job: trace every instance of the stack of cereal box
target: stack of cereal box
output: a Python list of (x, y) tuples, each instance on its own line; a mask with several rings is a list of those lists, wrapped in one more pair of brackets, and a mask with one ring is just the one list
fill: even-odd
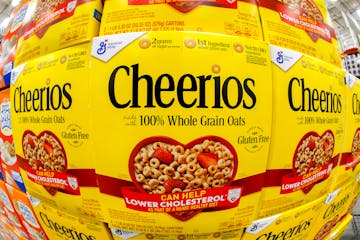
[[(27, 239), (56, 239), (63, 237), (67, 238), (90, 239), (112, 239), (103, 220), (101, 207), (98, 198), (98, 191), (89, 138), (89, 120), (86, 116), (88, 109), (88, 94), (81, 91), (89, 85), (88, 71), (89, 65), (90, 40), (98, 34), (103, 3), (99, 0), (78, 0), (43, 1), (27, 0), (14, 10), (14, 16), (8, 31), (15, 37), (9, 38), (14, 49), (11, 65), (4, 70), (11, 70), (11, 79), (4, 83), (12, 85), (1, 92), (5, 94), (1, 106), (1, 129), (13, 125), (14, 133), (11, 137), (11, 141), (6, 139), (9, 130), (0, 132), (5, 135), (1, 149), (5, 180), (9, 183), (6, 187), (15, 210), (19, 215), (19, 220), (28, 234)], [(16, 161), (20, 175), (14, 175), (12, 164)], [(18, 188), (15, 184), (19, 178), (23, 180), (24, 188)], [(61, 214), (55, 218), (52, 214), (55, 211), (69, 215)], [(37, 211), (38, 206), (44, 208), (41, 212)], [(9, 116), (11, 111), (11, 123)]]
[[(353, 171), (356, 165), (356, 160), (349, 158), (347, 141), (352, 141), (353, 137), (348, 131), (347, 122), (355, 120), (351, 115), (349, 119), (350, 100), (345, 88), (345, 72), (341, 67), (339, 48), (324, 1), (312, 0), (289, 1), (259, 0), (259, 9), (265, 41), (269, 43), (272, 63), (273, 89), (273, 122), (269, 156), (264, 185), (260, 202), (258, 217), (267, 219), (276, 218), (286, 213), (296, 217), (296, 210), (303, 208), (305, 204), (310, 204), (323, 199), (322, 206), (313, 223), (307, 237), (300, 239), (325, 239), (331, 235), (336, 236), (335, 230), (339, 225), (343, 226), (349, 223), (350, 207), (356, 200), (358, 194), (353, 187), (356, 180)], [(284, 229), (278, 232), (283, 238), (298, 239), (292, 232), (295, 228)], [(251, 233), (256, 222), (245, 231)]]
[(183, 238), (211, 239), (221, 237), (239, 240), (243, 228), (255, 219), (264, 179), (270, 138), (272, 109), (272, 90), (269, 51), (267, 44), (263, 43), (261, 27), (256, 1), (144, 1), (105, 1), (99, 37), (93, 40), (91, 77), (92, 135), (96, 146), (95, 159), (103, 159), (95, 162), (102, 203), (105, 208), (105, 219), (113, 229), (113, 235), (124, 236), (135, 234), (139, 240), (147, 237), (172, 239)]
[(14, 10), (2, 44), (3, 56), (0, 67), (3, 76), (0, 107), (0, 155), (3, 180), (0, 184), (1, 208), (0, 229), (12, 229), (1, 233), (5, 239), (196, 239), (200, 240), (223, 239), (337, 239), (352, 219), (351, 213), (359, 195), (360, 109), (360, 81), (343, 70), (337, 41), (324, 0), (279, 1), (275, 0), (207, 0), (203, 1), (175, 0), (171, 1), (133, 0), (25, 0)]

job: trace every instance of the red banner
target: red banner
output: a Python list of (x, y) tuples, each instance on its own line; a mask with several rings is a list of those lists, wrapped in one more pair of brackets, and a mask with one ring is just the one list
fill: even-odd
[[(313, 33), (317, 35), (323, 39), (329, 42), (331, 42), (331, 33), (326, 25), (319, 21), (314, 20), (314, 19), (299, 15), (289, 11), (286, 7), (278, 5), (278, 9), (277, 10), (279, 13), (280, 17), (282, 21), (287, 23), (288, 24), (301, 29), (309, 33)], [(318, 39), (312, 39), (316, 41)]]
[(122, 187), (121, 189), (127, 208), (133, 209), (135, 210), (148, 212), (167, 213), (183, 211), (190, 211), (211, 208), (232, 208), (238, 206), (243, 190), (241, 187), (233, 187), (225, 187), (204, 189), (167, 194), (152, 194), (142, 193), (133, 187)]
[(190, 3), (195, 3), (204, 4), (204, 5), (208, 3), (212, 4), (212, 6), (217, 6), (227, 8), (237, 8), (237, 0), (193, 0), (189, 1), (183, 0), (128, 0), (128, 4), (131, 5), (144, 5), (161, 4), (180, 3), (186, 3), (184, 4), (185, 6), (187, 2)]
[[(134, 183), (129, 181), (120, 179), (99, 174), (97, 173), (96, 178), (98, 182), (99, 189), (101, 193), (123, 198), (123, 193), (119, 190), (123, 187), (135, 187)], [(265, 173), (261, 173), (259, 174), (240, 179), (234, 180), (230, 185), (233, 187), (241, 187), (243, 191), (242, 192), (242, 196), (248, 195), (256, 192), (260, 192), (262, 188), (264, 183)], [(79, 175), (74, 173), (74, 175), (78, 177)], [(280, 185), (281, 178), (278, 185)], [(67, 170), (70, 171), (72, 170)]]
[(329, 177), (332, 169), (333, 167), (333, 163), (329, 163), (309, 173), (299, 176), (293, 176), (292, 174), (288, 175), (282, 177), (282, 180), (280, 194), (284, 194), (294, 192), (303, 189), (316, 183)]
[(77, 178), (71, 175), (69, 175), (65, 173), (53, 171), (41, 171), (28, 168), (26, 169), (25, 169), (27, 176), (32, 182), (39, 184), (45, 187), (49, 187), (63, 190), (65, 192), (70, 193), (76, 195), (80, 195), (80, 191), (78, 182)]
[(358, 164), (360, 163), (360, 153), (355, 156), (352, 156), (352, 154), (349, 156), (348, 157), (346, 163), (345, 169), (347, 170), (350, 169), (354, 169), (357, 165)]
[(69, 0), (64, 3), (60, 5), (48, 12), (47, 12), (42, 16), (41, 16), (39, 20), (33, 22), (26, 27), (24, 34), (24, 39), (28, 39), (30, 37), (34, 34), (35, 34), (40, 38), (42, 37), (50, 26), (73, 15), (77, 5), (77, 2), (73, 0)]

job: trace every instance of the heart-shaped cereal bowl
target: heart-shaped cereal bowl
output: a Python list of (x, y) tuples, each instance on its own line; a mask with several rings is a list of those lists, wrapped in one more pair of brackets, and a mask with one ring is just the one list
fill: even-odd
[[(129, 161), (129, 172), (133, 182), (140, 192), (148, 194), (168, 194), (185, 191), (190, 191), (208, 188), (224, 187), (230, 185), (236, 174), (238, 163), (236, 151), (230, 143), (224, 139), (217, 136), (206, 136), (198, 138), (186, 144), (181, 143), (171, 138), (163, 136), (155, 136), (144, 139), (136, 145), (131, 153)], [(191, 218), (202, 210), (195, 211), (182, 211), (169, 213), (174, 217), (179, 220), (185, 221)]]
[[(307, 133), (302, 137), (297, 146), (294, 153), (293, 158), (293, 176), (301, 176), (309, 173), (331, 162), (334, 149), (335, 139), (333, 134), (331, 130), (326, 130), (321, 136), (316, 132), (312, 131)], [(308, 193), (312, 189), (313, 185), (308, 186), (302, 189), (303, 193)]]
[[(23, 134), (22, 139), (22, 146), (23, 150), (24, 158), (28, 167), (35, 170), (46, 171), (66, 172), (67, 168), (67, 159), (64, 147), (59, 139), (55, 134), (50, 131), (46, 130), (37, 135), (30, 130), (26, 130)], [(57, 191), (57, 189), (52, 187), (44, 186), (45, 189), (53, 196)]]

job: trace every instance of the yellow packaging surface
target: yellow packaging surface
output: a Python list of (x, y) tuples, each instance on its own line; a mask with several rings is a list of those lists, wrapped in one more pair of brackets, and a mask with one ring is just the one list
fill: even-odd
[(349, 183), (338, 189), (328, 194), (326, 200), (325, 198), (324, 204), (319, 214), (319, 217), (313, 230), (314, 236), (314, 240), (318, 240), (323, 239), (330, 234), (331, 231), (337, 223), (344, 219), (349, 213), (349, 208), (353, 200), (354, 182), (349, 182)]
[(72, 215), (59, 209), (54, 208), (51, 206), (32, 196), (29, 197), (29, 198), (40, 224), (44, 230), (50, 240), (66, 239), (64, 240), (73, 239), (102, 240), (112, 240), (111, 235), (107, 228), (105, 224), (101, 222), (93, 221), (78, 216)]
[(318, 217), (324, 203), (325, 196), (316, 200), (299, 207), (294, 208), (288, 211), (265, 218), (254, 221), (245, 231), (244, 236), (240, 239), (244, 240), (277, 239), (302, 240), (309, 239), (313, 239), (312, 230), (315, 226)]
[(222, 0), (208, 1), (157, 1), (157, 2), (146, 0), (107, 0), (104, 5), (103, 15), (100, 27), (100, 36), (130, 32), (161, 31), (190, 31), (209, 32), (227, 34), (250, 38), (259, 40), (263, 40), (261, 25), (256, 1), (252, 0), (244, 0), (226, 1)]
[(271, 44), (298, 51), (323, 60), (336, 66), (341, 67), (340, 47), (335, 35), (335, 32), (332, 26), (326, 4), (324, 0), (307, 0), (291, 1), (269, 0), (259, 0), (259, 10), (261, 18), (265, 41)]
[[(359, 166), (360, 158), (360, 94), (360, 80), (353, 75), (346, 73), (346, 85), (345, 89), (346, 97), (346, 115), (344, 143), (343, 151), (339, 165), (339, 173), (337, 179), (338, 186), (339, 186), (348, 180), (356, 179), (360, 171), (360, 164)], [(337, 188), (336, 184), (333, 188)]]
[(89, 64), (90, 44), (83, 44), (55, 52), (28, 62), (14, 69), (12, 73), (11, 96), (11, 116), (13, 127), (13, 137), (18, 160), (21, 168), (21, 172), (27, 191), (34, 196), (41, 199), (51, 205), (77, 215), (103, 220), (100, 204), (95, 172), (92, 160), (92, 148), (90, 139), (89, 98), (88, 92), (89, 80)]
[(62, 0), (49, 2), (33, 0), (32, 12), (31, 21), (24, 27), (19, 37), (15, 55), (15, 67), (29, 60), (55, 51), (61, 49), (78, 44), (90, 41), (94, 36), (98, 36), (100, 22), (102, 9), (102, 4), (100, 0)]
[(329, 240), (340, 240), (343, 234), (346, 230), (352, 219), (353, 218), (351, 214), (348, 214), (342, 221), (337, 224), (331, 232), (329, 236), (326, 238), (324, 239)]
[(232, 36), (184, 32), (152, 32), (148, 33), (131, 33), (94, 38), (92, 51), (91, 90), (94, 147), (99, 186), (102, 195), (101, 199), (106, 209), (106, 220), (116, 229), (150, 233), (187, 234), (224, 231), (240, 229), (251, 223), (257, 208), (266, 165), (270, 139), (272, 87), (268, 46), (261, 42)]
[(336, 166), (343, 141), (344, 123), (344, 71), (324, 62), (297, 52), (271, 45), (271, 52), (273, 76), (273, 116), (272, 139), (265, 183), (266, 187), (262, 189), (259, 218), (274, 215), (324, 196), (329, 190), (332, 177), (332, 169)]
[(171, 235), (163, 233), (164, 234), (158, 233), (159, 234), (151, 233), (146, 234), (144, 233), (132, 232), (121, 230), (114, 228), (110, 228), (111, 230), (112, 236), (114, 240), (121, 240), (125, 239), (138, 240), (146, 240), (150, 239), (157, 240), (173, 240), (186, 239), (209, 240), (239, 240), (243, 234), (244, 229), (234, 230), (222, 232), (207, 233), (199, 234), (183, 234)]

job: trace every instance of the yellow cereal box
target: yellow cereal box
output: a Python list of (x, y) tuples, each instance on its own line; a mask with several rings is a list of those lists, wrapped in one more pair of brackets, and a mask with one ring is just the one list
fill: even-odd
[(25, 228), (31, 239), (40, 240), (46, 240), (48, 239), (45, 233), (41, 227), (35, 215), (31, 204), (26, 193), (20, 191), (8, 184), (5, 184), (8, 193), (13, 206), (22, 224)]
[(142, 0), (106, 0), (104, 6), (103, 16), (100, 26), (100, 36), (130, 32), (159, 31), (189, 31), (210, 32), (234, 35), (259, 40), (263, 40), (261, 25), (256, 0), (236, 0), (232, 1), (220, 0), (192, 1), (187, 0), (183, 1), (179, 0), (170, 1), (160, 0), (162, 1)]
[(312, 239), (313, 236), (311, 234), (319, 214), (323, 206), (325, 197), (323, 197), (316, 200), (306, 204), (278, 214), (265, 218), (254, 221), (250, 226), (246, 228), (244, 235), (241, 239), (244, 240), (253, 240), (276, 239), (286, 239), (291, 240), (300, 239), (298, 240)]
[(340, 240), (343, 234), (347, 228), (350, 223), (352, 219), (353, 218), (351, 214), (348, 214), (345, 218), (334, 227), (330, 234), (327, 238), (324, 239), (329, 240)]
[(326, 4), (324, 0), (304, 0), (292, 1), (270, 0), (259, 0), (259, 9), (265, 41), (271, 44), (298, 51), (323, 60), (336, 66), (341, 67), (340, 47), (335, 35), (335, 32), (332, 26)]
[[(346, 97), (346, 103), (345, 107), (346, 111), (346, 115), (344, 143), (343, 151), (339, 165), (339, 176), (337, 179), (338, 186), (341, 186), (342, 183), (352, 179), (356, 179), (359, 173), (360, 169), (359, 161), (360, 162), (360, 99), (360, 79), (357, 78), (349, 73), (346, 73), (346, 85), (345, 89)], [(338, 188), (335, 185), (334, 188)]]
[(9, 23), (3, 35), (2, 42), (1, 42), (3, 53), (4, 51), (5, 55), (12, 49), (16, 48), (17, 41), (22, 31), (24, 26), (29, 23), (34, 5), (35, 2), (31, 0), (23, 0), (18, 6), (13, 9), (10, 16), (9, 17)]
[(21, 172), (27, 191), (34, 196), (43, 200), (56, 207), (80, 216), (88, 217), (103, 220), (100, 207), (98, 190), (92, 156), (93, 148), (91, 144), (89, 110), (89, 95), (87, 90), (89, 85), (89, 68), (90, 44), (83, 44), (58, 51), (30, 61), (14, 69), (12, 73), (11, 95), (11, 116), (13, 127), (13, 136), (17, 158), (21, 168)]
[(15, 67), (29, 60), (55, 51), (61, 49), (78, 44), (90, 41), (93, 37), (98, 35), (102, 9), (102, 4), (100, 0), (77, 0), (39, 1), (33, 0), (32, 15), (29, 23), (24, 26), (19, 37), (15, 55)]
[(106, 221), (115, 228), (130, 231), (153, 233), (184, 234), (219, 232), (241, 229), (252, 222), (257, 207), (266, 165), (270, 139), (272, 87), (268, 46), (262, 42), (233, 36), (190, 32), (152, 32), (148, 33), (130, 33), (94, 38), (92, 49), (91, 88), (92, 124), (96, 169), (103, 206), (106, 206)]
[(259, 218), (274, 215), (324, 196), (328, 192), (332, 177), (332, 169), (336, 166), (341, 149), (343, 139), (344, 125), (344, 71), (322, 61), (294, 51), (271, 45), (271, 52), (273, 83), (273, 103), (274, 109), (273, 113), (272, 140), (269, 160), (266, 173), (265, 186), (262, 190)]
[(71, 239), (104, 240), (112, 240), (111, 235), (104, 223), (96, 221), (91, 220), (70, 214), (59, 209), (54, 208), (51, 206), (32, 196), (28, 196), (41, 226), (50, 240), (64, 239), (65, 240)]
[(349, 208), (352, 203), (353, 198), (353, 193), (354, 185), (352, 181), (342, 187), (328, 194), (324, 202), (324, 204), (319, 214), (319, 217), (313, 230), (314, 236), (314, 240), (318, 240), (325, 239), (326, 235), (327, 237), (336, 224), (346, 218), (349, 213)]
[(22, 32), (25, 25), (29, 23), (32, 12), (34, 1), (30, 0), (24, 0), (13, 10), (11, 14), (8, 26), (5, 32), (1, 42), (2, 50), (2, 61), (4, 65), (4, 82), (0, 84), (8, 87), (10, 83), (11, 71), (14, 66), (14, 56), (19, 36)]
[(3, 171), (3, 175), (5, 182), (11, 185), (24, 192), (26, 192), (22, 177), (21, 177), (19, 164), (18, 164), (15, 152), (12, 133), (12, 126), (10, 116), (10, 88), (6, 88), (0, 91), (0, 158), (1, 166)]
[(232, 230), (223, 232), (205, 233), (201, 234), (183, 234), (171, 235), (164, 233), (145, 233), (131, 232), (114, 228), (110, 228), (111, 230), (112, 236), (114, 240), (121, 240), (125, 239), (138, 240), (146, 240), (150, 239), (157, 240), (173, 240), (186, 239), (209, 240), (220, 240), (224, 239), (229, 240), (239, 240), (243, 234), (243, 229), (236, 230)]

